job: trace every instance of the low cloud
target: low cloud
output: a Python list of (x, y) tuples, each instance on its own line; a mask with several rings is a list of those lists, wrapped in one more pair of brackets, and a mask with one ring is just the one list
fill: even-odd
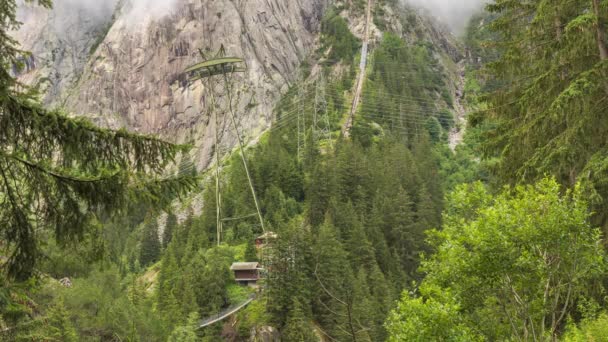
[(428, 10), (433, 16), (450, 27), (457, 34), (462, 33), (472, 15), (481, 10), (488, 1), (489, 0), (405, 0), (406, 3)]
[(176, 7), (179, 0), (127, 0), (124, 7), (126, 18), (130, 25), (147, 24), (152, 20), (156, 20), (172, 13)]
[(53, 9), (49, 10), (45, 9), (33, 3), (26, 3), (22, 0), (19, 0), (17, 13), (18, 19), (26, 25), (37, 25), (31, 21), (40, 20), (40, 13), (51, 11), (52, 18), (51, 24), (57, 33), (61, 34), (71, 30), (78, 29), (78, 27), (74, 27), (75, 24), (81, 22), (87, 22), (94, 25), (105, 25), (111, 18), (116, 6), (117, 0), (53, 0)]
[[(104, 25), (110, 22), (114, 13), (118, 10), (128, 26), (147, 25), (152, 21), (160, 19), (165, 16), (171, 14), (180, 0), (54, 0), (52, 12), (54, 17), (53, 21), (53, 25), (55, 29), (60, 35), (70, 30), (77, 29), (74, 25), (75, 22), (88, 22), (91, 24), (97, 24)], [(42, 10), (39, 6), (30, 3), (26, 3), (22, 0), (18, 0), (18, 19), (26, 25), (33, 24), (28, 22), (34, 20), (40, 20), (36, 13)]]

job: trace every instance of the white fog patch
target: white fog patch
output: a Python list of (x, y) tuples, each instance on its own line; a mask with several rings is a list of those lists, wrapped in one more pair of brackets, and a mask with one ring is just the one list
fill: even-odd
[[(53, 8), (50, 10), (54, 18), (52, 21), (54, 28), (60, 36), (68, 31), (75, 29), (72, 24), (75, 22), (88, 22), (94, 25), (104, 25), (109, 24), (116, 10), (124, 20), (128, 27), (132, 27), (142, 25), (147, 25), (152, 21), (160, 19), (172, 13), (180, 0), (60, 0), (53, 0)], [(26, 25), (31, 24), (30, 21), (34, 21), (38, 19), (41, 13), (48, 11), (35, 4), (27, 3), (23, 0), (17, 0), (18, 5), (17, 18)]]
[(34, 3), (26, 3), (22, 0), (18, 0), (17, 18), (27, 27), (29, 25), (36, 25), (35, 21), (40, 19), (40, 15), (48, 13), (51, 17), (51, 23), (52, 27), (61, 37), (63, 33), (79, 28), (74, 27), (74, 23), (87, 22), (93, 26), (100, 25), (104, 25), (110, 21), (116, 5), (117, 0), (54, 0), (52, 9), (49, 10), (41, 7)]
[(404, 1), (417, 7), (421, 7), (428, 10), (435, 17), (446, 24), (457, 34), (462, 33), (472, 15), (481, 10), (488, 1), (489, 0), (406, 0)]
[(124, 8), (126, 14), (126, 18), (129, 26), (147, 25), (151, 21), (160, 19), (172, 13), (177, 6), (176, 6), (179, 0), (127, 0), (127, 3)]

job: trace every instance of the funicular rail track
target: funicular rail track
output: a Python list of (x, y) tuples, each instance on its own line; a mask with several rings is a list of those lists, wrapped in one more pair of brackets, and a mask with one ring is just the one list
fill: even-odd
[(372, 14), (371, 12), (373, 0), (368, 0), (366, 12), (366, 21), (361, 53), (361, 59), (359, 68), (360, 68), (352, 103), (348, 118), (343, 127), (342, 134), (344, 137), (348, 137), (354, 121), (354, 117), (358, 109), (365, 80), (369, 49), (369, 33), (372, 20)]

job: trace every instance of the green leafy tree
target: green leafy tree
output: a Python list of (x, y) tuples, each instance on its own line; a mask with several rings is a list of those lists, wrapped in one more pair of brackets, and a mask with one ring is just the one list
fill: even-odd
[(414, 341), (419, 331), (439, 331), (446, 336), (473, 331), (490, 340), (556, 338), (578, 299), (588, 291), (589, 285), (605, 271), (605, 254), (600, 241), (600, 231), (589, 225), (590, 212), (579, 187), (563, 194), (555, 180), (545, 179), (533, 186), (521, 186), (492, 198), (480, 183), (459, 187), (450, 197), (443, 231), (433, 231), (429, 240), (435, 253), (423, 262), (422, 270), (428, 274), (420, 286), (418, 295), (405, 293), (398, 308), (392, 314), (386, 326), (394, 341), (411, 336)]
[(409, 341), (451, 341), (456, 342), (483, 341), (484, 339), (477, 335), (474, 330), (463, 319), (459, 306), (450, 295), (449, 293), (434, 293), (438, 298), (434, 296), (429, 298), (415, 297), (406, 292), (397, 306), (390, 314), (386, 324), (389, 336), (388, 342)]
[(562, 341), (569, 342), (604, 341), (608, 335), (608, 315), (605, 313), (600, 313), (597, 317), (584, 319), (579, 325), (572, 322), (569, 322)]

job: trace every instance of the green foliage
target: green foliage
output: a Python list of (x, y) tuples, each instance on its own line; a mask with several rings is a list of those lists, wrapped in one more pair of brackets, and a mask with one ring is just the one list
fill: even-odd
[(280, 234), (278, 240), (273, 243), (272, 251), (268, 255), (268, 262), (272, 265), (273, 271), (268, 273), (266, 280), (267, 310), (275, 324), (280, 327), (284, 326), (287, 316), (296, 297), (302, 304), (309, 303), (312, 291), (311, 287), (312, 275), (312, 238), (310, 232), (301, 229), (302, 221), (298, 219), (294, 219), (281, 230), (276, 233)]
[(248, 299), (252, 292), (252, 288), (243, 286), (236, 284), (231, 284), (227, 286), (227, 296), (228, 302), (232, 305), (241, 303)]
[(68, 311), (66, 309), (62, 301), (58, 301), (50, 310), (48, 317), (48, 333), (51, 339), (55, 341), (72, 342), (78, 341), (78, 337), (76, 332), (70, 320)]
[(244, 256), (244, 260), (250, 262), (255, 261), (259, 261), (258, 258), (256, 247), (254, 242), (253, 241), (246, 244), (246, 248)]
[(245, 308), (237, 314), (239, 322), (239, 335), (243, 337), (248, 337), (252, 327), (256, 327), (263, 326), (270, 324), (271, 318), (269, 314), (266, 309), (266, 303), (263, 298), (259, 298), (252, 302)]
[[(414, 44), (408, 44), (397, 35), (390, 33), (385, 33), (379, 46), (374, 49), (373, 55), (370, 59), (371, 69), (364, 88), (361, 108), (353, 130), (353, 139), (359, 140), (362, 144), (367, 145), (373, 140), (370, 136), (374, 135), (374, 125), (378, 124), (387, 131), (394, 135), (404, 137), (412, 142), (428, 132), (433, 142), (440, 142), (443, 133), (449, 131), (455, 121), (447, 108), (452, 106), (452, 101), (438, 62), (430, 46), (422, 42)], [(437, 103), (445, 103), (445, 108), (437, 110)]]
[[(331, 81), (314, 83), (326, 94), (321, 108), (315, 108), (315, 96), (299, 95), (295, 85), (276, 106), (277, 117), (285, 120), (248, 151), (251, 172), (267, 229), (279, 234), (258, 256), (266, 268), (262, 294), (238, 315), (238, 334), (245, 339), (253, 326), (270, 325), (279, 328), (285, 341), (316, 341), (320, 330), (334, 340), (385, 341), (390, 331), (383, 324), (405, 283), (419, 279), (420, 254), (429, 250), (423, 240), (426, 229), (440, 226), (443, 194), (438, 147), (454, 119), (448, 109), (451, 100), (432, 47), (426, 43), (407, 44), (397, 35), (386, 35), (373, 57), (369, 83), (364, 92), (362, 122), (357, 121), (352, 140), (336, 138), (349, 102), (344, 93), (352, 90), (360, 41), (348, 30), (348, 23), (337, 8), (323, 18), (321, 42), (330, 62), (321, 65), (321, 74)], [(58, 326), (70, 321), (81, 340), (196, 341), (195, 327), (198, 317), (206, 318), (248, 297), (250, 290), (236, 285), (229, 267), (233, 261), (257, 260), (253, 239), (262, 232), (255, 216), (255, 208), (239, 156), (234, 154), (224, 165), (220, 180), (223, 202), (216, 203), (214, 184), (204, 187), (202, 213), (198, 218), (190, 214), (180, 225), (174, 213), (169, 213), (163, 236), (159, 239), (155, 216), (147, 213), (166, 210), (172, 194), (181, 193), (174, 183), (159, 181), (144, 185), (143, 179), (159, 177), (167, 164), (177, 156), (179, 148), (150, 138), (96, 129), (89, 124), (57, 115), (55, 119), (77, 134), (96, 138), (83, 141), (83, 149), (94, 154), (84, 161), (77, 158), (83, 152), (66, 143), (66, 152), (57, 147), (42, 155), (51, 166), (70, 169), (69, 177), (96, 176), (99, 169), (123, 181), (115, 188), (100, 187), (85, 189), (85, 195), (107, 197), (91, 204), (83, 194), (76, 202), (102, 220), (103, 227), (83, 231), (77, 258), (67, 258), (60, 249), (64, 245), (52, 243), (45, 247), (53, 260), (41, 265), (55, 276), (72, 275), (75, 287), (46, 289), (36, 299), (42, 307), (53, 307), (63, 297), (69, 320), (58, 320)], [(26, 318), (33, 313), (25, 304), (14, 309), (15, 320), (38, 326), (44, 317)], [(327, 112), (329, 136), (320, 136), (318, 127), (310, 127), (312, 121)], [(192, 178), (192, 162), (185, 156), (179, 159), (178, 177)], [(216, 239), (216, 208), (220, 204), (224, 220), (220, 247)], [(204, 340), (219, 340), (220, 324), (204, 330)], [(297, 128), (292, 116), (295, 104), (302, 104), (301, 122), (309, 127)], [(149, 192), (145, 197), (137, 196), (127, 185)], [(126, 146), (131, 155), (123, 155), (112, 143)], [(140, 166), (133, 151), (145, 152)], [(6, 295), (0, 290), (0, 300), (20, 292), (15, 290)], [(160, 205), (150, 206), (155, 198), (162, 198)], [(395, 120), (395, 108), (399, 108), (400, 122)], [(153, 150), (167, 158), (152, 157)], [(356, 1), (353, 6), (365, 6), (365, 1)], [(339, 73), (330, 67), (339, 62)], [(26, 332), (39, 330), (19, 326)], [(99, 204), (107, 211), (97, 213)], [(87, 129), (70, 129), (81, 124)], [(93, 157), (103, 151), (101, 159)]]
[(440, 172), (444, 181), (444, 188), (447, 192), (453, 190), (456, 186), (481, 180), (486, 183), (494, 184), (497, 181), (491, 177), (492, 160), (482, 160), (477, 156), (481, 155), (480, 146), (483, 141), (483, 134), (488, 129), (480, 125), (476, 127), (468, 127), (465, 133), (463, 142), (453, 152), (446, 146), (439, 146), (437, 150), (440, 160)]
[[(417, 295), (405, 294), (398, 309), (393, 313), (387, 327), (395, 339), (416, 331), (439, 331), (455, 339), (454, 332), (467, 333), (473, 331), (490, 340), (556, 337), (577, 300), (587, 292), (589, 283), (600, 276), (605, 270), (606, 263), (598, 229), (590, 227), (587, 205), (579, 189), (562, 194), (555, 180), (545, 179), (533, 186), (505, 189), (503, 193), (493, 198), (480, 183), (459, 187), (450, 197), (442, 231), (434, 231), (428, 238), (435, 252), (423, 262), (422, 270), (427, 273)], [(436, 316), (430, 321), (429, 316)], [(462, 328), (463, 323), (468, 329)]]
[[(20, 24), (15, 17), (15, 1), (10, 0), (0, 3), (0, 127), (0, 191), (4, 204), (0, 208), (1, 235), (6, 244), (2, 246), (3, 254), (10, 256), (1, 268), (13, 279), (24, 280), (31, 276), (35, 267), (41, 256), (40, 241), (53, 238), (60, 243), (80, 240), (86, 227), (95, 215), (123, 209), (128, 199), (135, 197), (142, 201), (157, 202), (167, 193), (180, 193), (194, 185), (192, 179), (181, 178), (170, 180), (160, 178), (166, 167), (184, 147), (176, 146), (153, 137), (137, 135), (123, 130), (116, 131), (98, 128), (87, 120), (70, 118), (59, 110), (47, 110), (38, 103), (34, 92), (23, 85), (18, 85), (7, 69), (18, 65), (24, 54), (16, 48), (17, 44), (9, 35), (8, 31), (18, 29)], [(50, 1), (44, 0), (37, 2), (50, 7)]]
[(458, 303), (455, 302), (450, 293), (437, 293), (441, 298), (432, 298), (414, 297), (406, 292), (403, 295), (397, 306), (390, 314), (386, 324), (387, 329), (390, 336), (388, 341), (392, 342), (403, 341), (482, 341), (483, 339), (474, 332), (466, 323), (462, 322), (462, 317)]
[(451, 129), (454, 125), (455, 124), (454, 115), (453, 113), (446, 109), (441, 111), (437, 114), (437, 119), (443, 128), (447, 130)]
[(323, 45), (327, 48), (332, 49), (329, 55), (329, 59), (336, 62), (343, 61), (348, 63), (352, 62), (360, 46), (360, 42), (351, 32), (345, 19), (338, 14), (335, 10), (330, 10), (323, 19), (321, 29), (323, 36)]
[(167, 217), (167, 219), (163, 233), (162, 238), (162, 242), (163, 248), (166, 248), (171, 241), (173, 237), (173, 234), (176, 229), (178, 224), (176, 215), (172, 212), (170, 212)]
[(487, 8), (496, 17), (488, 26), (492, 33), (490, 44), (492, 53), (500, 53), (500, 58), (487, 66), (486, 74), (494, 84), (487, 95), (490, 109), (480, 115), (496, 127), (487, 133), (484, 149), (487, 157), (501, 157), (495, 172), (506, 183), (513, 184), (518, 181), (533, 182), (550, 173), (562, 184), (572, 188), (579, 181), (583, 182), (599, 216), (599, 222), (605, 223), (607, 184), (605, 177), (608, 126), (604, 118), (605, 109), (602, 103), (608, 91), (606, 80), (608, 51), (605, 38), (608, 9), (603, 1), (556, 1), (551, 3), (537, 2), (526, 4), (503, 0), (497, 0)]
[(194, 342), (199, 341), (197, 334), (198, 325), (199, 321), (199, 316), (197, 312), (192, 312), (188, 317), (186, 325), (177, 327), (172, 332), (167, 341), (170, 342)]
[(605, 341), (608, 336), (608, 315), (605, 313), (601, 313), (600, 315), (594, 318), (589, 318), (584, 320), (578, 326), (572, 322), (569, 322), (566, 332), (563, 337), (563, 341), (568, 342), (576, 342), (599, 341)]
[(310, 322), (304, 311), (301, 303), (296, 299), (294, 299), (292, 308), (289, 312), (289, 316), (287, 319), (286, 325), (282, 333), (282, 339), (286, 341), (311, 342), (319, 341), (319, 338), (315, 335)]
[(142, 237), (141, 240), (140, 255), (139, 259), (141, 266), (145, 267), (159, 260), (161, 249), (161, 245), (159, 239), (158, 232), (158, 228), (155, 221), (153, 220), (146, 223), (143, 227)]
[[(65, 333), (70, 331), (65, 315), (69, 312), (70, 322), (76, 330), (78, 336), (77, 340), (88, 340), (118, 338), (124, 340), (135, 340), (158, 341), (164, 340), (167, 333), (164, 329), (157, 314), (152, 309), (150, 298), (146, 296), (144, 289), (133, 289), (137, 291), (126, 291), (130, 287), (143, 285), (138, 282), (127, 282), (121, 278), (116, 268), (111, 268), (103, 271), (93, 271), (87, 278), (73, 279), (73, 287), (66, 289), (53, 283), (46, 284), (37, 299), (44, 302), (50, 302), (49, 307), (56, 307), (61, 310), (52, 309), (49, 317), (55, 314), (56, 328)], [(65, 305), (65, 310), (60, 308)]]

